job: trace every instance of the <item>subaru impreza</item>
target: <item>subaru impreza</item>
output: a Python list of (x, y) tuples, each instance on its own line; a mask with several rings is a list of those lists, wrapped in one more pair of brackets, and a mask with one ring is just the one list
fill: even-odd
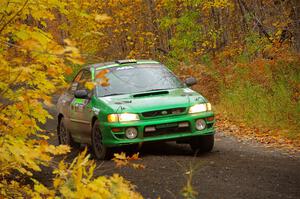
[(57, 117), (58, 125), (57, 129), (58, 139), (60, 144), (74, 145), (79, 143), (88, 144), (91, 148), (96, 158), (101, 159), (106, 158), (112, 148), (127, 145), (135, 146), (145, 142), (172, 141), (190, 144), (192, 150), (200, 152), (208, 152), (212, 150), (214, 145), (214, 129), (213, 125), (215, 120), (211, 105), (205, 97), (190, 88), (193, 85), (197, 83), (195, 78), (189, 77), (184, 81), (180, 81), (169, 69), (159, 62), (150, 60), (119, 60), (114, 62), (109, 62), (89, 65), (81, 69), (72, 81), (68, 90), (60, 96), (57, 105), (58, 114)]

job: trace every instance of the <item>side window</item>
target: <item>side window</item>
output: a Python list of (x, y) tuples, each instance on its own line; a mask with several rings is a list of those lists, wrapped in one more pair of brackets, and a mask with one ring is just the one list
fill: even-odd
[(91, 72), (88, 70), (83, 70), (82, 72), (82, 76), (81, 76), (77, 89), (78, 90), (86, 89), (85, 85), (87, 82), (91, 82), (92, 81), (91, 78)]
[(76, 76), (70, 86), (69, 91), (72, 93), (74, 93), (78, 86), (80, 82), (81, 76), (82, 78), (83, 71), (80, 71)]

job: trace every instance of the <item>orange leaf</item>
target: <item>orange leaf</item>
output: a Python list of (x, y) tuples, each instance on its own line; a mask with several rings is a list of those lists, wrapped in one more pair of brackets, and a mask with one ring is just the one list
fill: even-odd
[(72, 73), (73, 71), (71, 67), (66, 67), (65, 72), (67, 75), (73, 74)]
[(139, 153), (136, 153), (132, 155), (129, 159), (130, 160), (139, 160), (140, 158), (139, 157)]
[(25, 120), (24, 121), (24, 125), (29, 126), (33, 124), (32, 121), (33, 120), (27, 119)]
[(102, 70), (96, 75), (96, 79), (100, 79), (104, 77), (109, 71), (108, 69), (103, 69), (105, 70)]
[(109, 82), (103, 82), (102, 81), (101, 86), (106, 87), (110, 85)]

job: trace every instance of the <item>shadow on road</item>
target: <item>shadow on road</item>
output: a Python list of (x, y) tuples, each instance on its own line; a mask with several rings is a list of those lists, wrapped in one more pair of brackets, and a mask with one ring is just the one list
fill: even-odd
[[(125, 146), (121, 147), (113, 148), (112, 153), (121, 153), (123, 152), (127, 154), (125, 155), (132, 155), (135, 153), (139, 153), (139, 157), (141, 158), (145, 158), (149, 156), (158, 156), (156, 157), (164, 156), (173, 157), (180, 156), (184, 157), (185, 156), (189, 158), (196, 157), (205, 157), (205, 158), (216, 155), (217, 152), (220, 152), (217, 150), (215, 150), (209, 153), (193, 153), (188, 144), (177, 144), (174, 142), (159, 142), (157, 143), (144, 143), (142, 147), (138, 150), (133, 151)], [(70, 160), (74, 159), (77, 155), (85, 149), (86, 145), (81, 145), (81, 147), (79, 148), (73, 148), (71, 149), (71, 153), (68, 154), (66, 160)], [(89, 153), (93, 154), (92, 153), (92, 152), (89, 148)], [(105, 160), (105, 162), (109, 161), (111, 160)]]

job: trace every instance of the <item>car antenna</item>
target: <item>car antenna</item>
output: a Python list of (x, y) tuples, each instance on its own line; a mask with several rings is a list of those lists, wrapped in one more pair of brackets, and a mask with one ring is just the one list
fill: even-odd
[(126, 108), (121, 105), (120, 104), (116, 110), (117, 115), (119, 110), (119, 109), (124, 110)]

